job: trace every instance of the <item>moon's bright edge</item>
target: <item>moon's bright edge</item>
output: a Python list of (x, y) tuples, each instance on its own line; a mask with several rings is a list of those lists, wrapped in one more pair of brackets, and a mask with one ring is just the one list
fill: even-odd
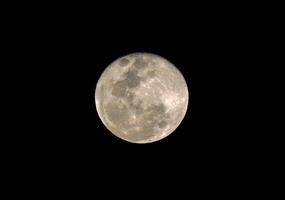
[(96, 86), (95, 97), (96, 108), (100, 118), (108, 130), (118, 137), (126, 141), (134, 143), (147, 143), (157, 141), (166, 137), (174, 131), (179, 125), (183, 119), (187, 111), (189, 95), (186, 82), (180, 71), (171, 63), (167, 60), (158, 55), (147, 53), (134, 53), (119, 58), (110, 64), (105, 70), (99, 79)]

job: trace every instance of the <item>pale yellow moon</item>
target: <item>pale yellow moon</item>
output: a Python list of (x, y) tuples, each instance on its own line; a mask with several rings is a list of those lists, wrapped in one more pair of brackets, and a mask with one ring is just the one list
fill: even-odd
[(183, 119), (187, 111), (189, 95), (186, 82), (182, 74), (174, 65), (164, 58), (155, 54), (145, 53), (134, 53), (119, 58), (109, 65), (102, 74), (98, 81), (96, 86), (95, 97), (96, 108), (100, 118), (107, 129), (116, 136), (126, 141), (134, 143), (148, 143), (157, 141), (166, 137), (174, 131), (179, 125)]

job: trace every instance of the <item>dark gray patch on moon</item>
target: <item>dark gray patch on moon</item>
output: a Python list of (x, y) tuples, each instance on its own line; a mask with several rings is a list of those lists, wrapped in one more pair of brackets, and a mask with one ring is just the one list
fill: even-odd
[(127, 87), (127, 83), (123, 80), (124, 81), (119, 81), (113, 85), (112, 94), (113, 95), (117, 97), (124, 97), (126, 94)]
[(138, 76), (136, 71), (132, 70), (128, 72), (127, 72), (125, 81), (126, 79), (127, 83), (128, 87), (132, 88), (138, 86), (140, 84), (141, 78)]
[(158, 125), (159, 128), (163, 128), (166, 127), (167, 123), (165, 120), (163, 120), (159, 122)]
[(153, 70), (147, 72), (147, 77), (151, 78), (156, 76), (156, 72)]
[(134, 66), (138, 68), (143, 68), (148, 64), (141, 58), (136, 58), (136, 61), (134, 62)]
[(119, 62), (120, 67), (121, 66), (125, 66), (128, 65), (130, 61), (126, 58), (122, 58)]
[(127, 90), (127, 88), (133, 88), (139, 85), (141, 80), (141, 78), (137, 75), (137, 71), (135, 70), (130, 70), (125, 74), (125, 78), (122, 80), (118, 81), (112, 85), (113, 87), (112, 91), (112, 95), (116, 96), (117, 97), (124, 97), (128, 95)]

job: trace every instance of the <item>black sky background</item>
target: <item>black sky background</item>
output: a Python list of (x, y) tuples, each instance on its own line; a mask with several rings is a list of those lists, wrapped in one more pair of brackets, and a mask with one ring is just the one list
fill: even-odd
[[(102, 174), (115, 176), (122, 173), (130, 176), (143, 178), (145, 173), (161, 177), (179, 177), (186, 180), (195, 180), (198, 185), (209, 176), (215, 177), (213, 183), (218, 176), (234, 169), (240, 165), (239, 161), (244, 154), (250, 139), (238, 123), (245, 123), (238, 113), (241, 108), (237, 102), (244, 100), (239, 96), (237, 77), (244, 70), (239, 63), (245, 49), (242, 45), (243, 32), (235, 25), (237, 20), (226, 13), (220, 14), (208, 8), (207, 12), (185, 4), (180, 6), (141, 6), (137, 9), (115, 9), (104, 9), (94, 6), (89, 8), (72, 6), (63, 7), (57, 6), (47, 10), (43, 8), (24, 13), (23, 17), (17, 16), (12, 25), (15, 31), (11, 31), (15, 51), (20, 55), (15, 62), (21, 63), (17, 69), (23, 82), (16, 86), (21, 89), (18, 95), (21, 99), (21, 113), (16, 116), (24, 121), (14, 128), (26, 131), (15, 131), (12, 137), (18, 148), (14, 149), (18, 158), (24, 158), (25, 163), (37, 163), (38, 168), (49, 168), (66, 175), (71, 171), (81, 171), (83, 175), (93, 177)], [(94, 97), (96, 84), (104, 69), (113, 61), (119, 57), (133, 52), (150, 52), (164, 57), (174, 64), (182, 73), (186, 80), (190, 95), (187, 113), (180, 126), (168, 137), (158, 142), (147, 144), (134, 144), (126, 142), (112, 135), (105, 127), (97, 114)]]
[[(216, 32), (220, 28), (218, 24), (208, 22), (212, 19), (203, 16), (191, 14), (191, 12), (170, 14), (166, 12), (157, 13), (149, 9), (150, 15), (143, 15), (139, 12), (130, 13), (116, 18), (117, 12), (110, 16), (106, 14), (90, 12), (85, 13), (63, 12), (59, 10), (52, 15), (42, 14), (37, 19), (33, 14), (29, 18), (19, 19), (21, 25), (19, 29), (22, 33), (20, 41), (25, 61), (29, 62), (26, 69), (32, 75), (32, 79), (28, 80), (32, 92), (37, 98), (33, 100), (35, 110), (39, 117), (37, 121), (40, 134), (35, 134), (41, 142), (36, 142), (39, 146), (46, 145), (55, 145), (55, 149), (61, 150), (70, 148), (71, 151), (87, 151), (91, 154), (94, 149), (109, 148), (110, 153), (112, 148), (144, 149), (148, 151), (156, 146), (169, 149), (184, 148), (188, 152), (200, 150), (205, 151), (215, 146), (212, 141), (220, 143), (216, 131), (212, 134), (211, 127), (219, 114), (210, 112), (215, 109), (215, 103), (219, 102), (217, 90), (220, 75), (219, 73), (228, 55), (222, 32)], [(94, 97), (96, 83), (104, 69), (114, 60), (119, 57), (134, 52), (149, 52), (163, 56), (177, 66), (184, 76), (188, 85), (190, 94), (189, 107), (185, 118), (177, 130), (164, 140), (156, 143), (144, 145), (136, 145), (127, 143), (113, 136), (103, 125), (96, 112)]]

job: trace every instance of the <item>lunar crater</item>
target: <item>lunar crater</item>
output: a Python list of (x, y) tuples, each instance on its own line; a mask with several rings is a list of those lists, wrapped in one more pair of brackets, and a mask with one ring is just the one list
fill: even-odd
[(121, 66), (125, 66), (128, 65), (130, 61), (126, 58), (122, 58), (119, 62), (120, 67)]

